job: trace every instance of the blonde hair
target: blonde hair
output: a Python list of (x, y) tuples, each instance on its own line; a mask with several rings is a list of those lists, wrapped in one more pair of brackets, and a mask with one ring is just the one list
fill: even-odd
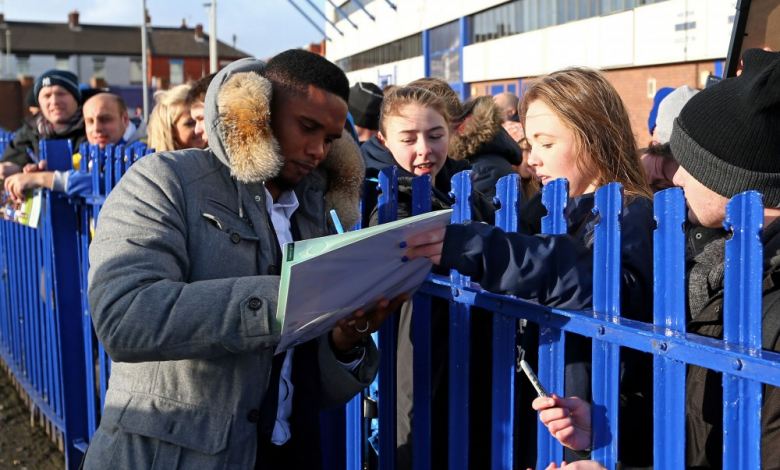
[(405, 106), (415, 104), (424, 107), (433, 109), (443, 117), (446, 123), (445, 131), (449, 133), (449, 127), (451, 120), (447, 107), (443, 99), (442, 99), (431, 91), (420, 87), (413, 86), (395, 87), (389, 94), (384, 97), (380, 111), (380, 116), (379, 129), (383, 136), (387, 138), (386, 131), (386, 124), (387, 118), (395, 116), (402, 116), (402, 110)]
[(523, 93), (519, 107), (521, 124), (525, 127), (528, 107), (533, 102), (539, 100), (552, 110), (563, 123), (573, 132), (577, 156), (575, 162), (581, 174), (592, 181), (597, 188), (613, 182), (621, 183), (628, 198), (642, 196), (652, 199), (652, 194), (640, 158), (627, 110), (617, 91), (601, 71), (585, 68), (568, 68), (548, 75), (531, 84)]
[(180, 146), (176, 142), (176, 137), (175, 123), (187, 109), (184, 103), (191, 86), (188, 84), (183, 84), (174, 87), (168, 90), (161, 90), (154, 93), (155, 106), (149, 118), (148, 128), (149, 142), (149, 147), (159, 151), (169, 151), (178, 150)]

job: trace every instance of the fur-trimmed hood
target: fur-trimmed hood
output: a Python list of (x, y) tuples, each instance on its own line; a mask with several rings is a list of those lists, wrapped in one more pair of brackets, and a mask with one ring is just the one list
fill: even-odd
[[(265, 66), (265, 62), (252, 58), (245, 58), (232, 63), (218, 73), (210, 84), (205, 97), (204, 114), (210, 149), (222, 163), (226, 165), (237, 182), (247, 184), (267, 181), (277, 176), (284, 162), (279, 145), (271, 130), (271, 110), (272, 88), (270, 81), (260, 75)], [(305, 177), (324, 180), (326, 210), (335, 209), (344, 227), (351, 227), (360, 219), (359, 204), (364, 174), (364, 163), (359, 147), (345, 131), (340, 139), (335, 140), (329, 153), (317, 169)]]
[(504, 130), (502, 125), (503, 121), (500, 110), (490, 97), (482, 99), (478, 98), (473, 104), (473, 109), (460, 126), (457, 132), (450, 141), (448, 151), (449, 157), (458, 160), (471, 160), (482, 154), (500, 155), (514, 165), (519, 165), (522, 161), (522, 152), (519, 147)]

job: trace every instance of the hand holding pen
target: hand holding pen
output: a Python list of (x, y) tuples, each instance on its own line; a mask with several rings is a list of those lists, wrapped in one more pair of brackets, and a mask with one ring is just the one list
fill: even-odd
[(574, 450), (579, 451), (590, 448), (591, 444), (591, 411), (589, 403), (576, 397), (563, 398), (554, 394), (549, 395), (530, 366), (525, 360), (521, 360), (520, 365), (536, 390), (539, 397), (534, 400), (532, 405), (535, 410), (540, 411), (539, 418), (549, 431), (561, 444)]

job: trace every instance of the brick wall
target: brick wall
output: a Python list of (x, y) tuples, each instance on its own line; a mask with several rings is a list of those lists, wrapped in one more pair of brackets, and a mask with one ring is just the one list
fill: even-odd
[(621, 96), (627, 107), (638, 146), (643, 147), (649, 143), (650, 135), (647, 126), (648, 116), (653, 104), (653, 96), (648, 97), (648, 80), (655, 79), (656, 90), (666, 87), (676, 88), (685, 85), (700, 89), (705, 85), (701, 81), (703, 73), (709, 74), (714, 72), (715, 65), (713, 61), (704, 62), (644, 67), (606, 71), (606, 74)]

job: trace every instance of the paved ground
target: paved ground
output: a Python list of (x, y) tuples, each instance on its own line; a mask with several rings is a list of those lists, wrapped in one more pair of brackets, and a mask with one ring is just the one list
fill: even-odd
[(21, 399), (5, 371), (0, 367), (0, 470), (19, 470), (23, 469), (32, 470), (65, 470), (64, 457), (57, 447), (39, 426), (32, 428), (30, 424), (30, 412)]

